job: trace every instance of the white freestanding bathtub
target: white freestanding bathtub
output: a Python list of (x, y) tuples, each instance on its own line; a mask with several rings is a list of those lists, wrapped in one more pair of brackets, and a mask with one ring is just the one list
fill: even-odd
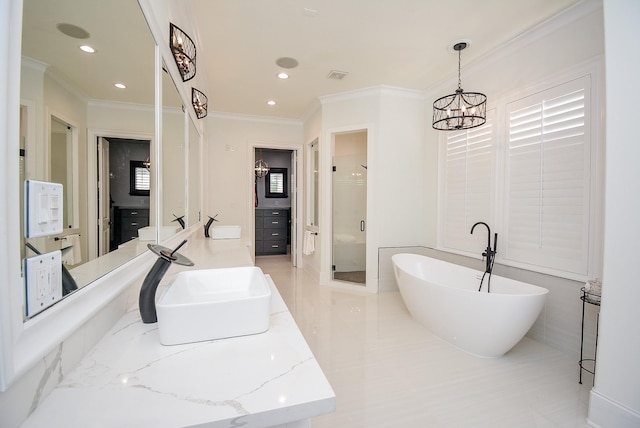
[(503, 355), (519, 342), (533, 325), (543, 308), (548, 289), (498, 276), (492, 274), (490, 292), (486, 291), (486, 278), (481, 293), (478, 289), (483, 272), (417, 254), (397, 254), (392, 256), (393, 267), (401, 295), (412, 317), (421, 323), (436, 335), (457, 347), (474, 355), (485, 357), (498, 357)]

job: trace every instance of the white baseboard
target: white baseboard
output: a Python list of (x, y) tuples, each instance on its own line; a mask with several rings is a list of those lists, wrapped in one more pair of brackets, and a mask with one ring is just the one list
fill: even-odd
[(588, 417), (587, 419), (590, 426), (601, 428), (633, 428), (640, 427), (640, 413), (628, 408), (617, 402), (601, 394), (594, 390), (591, 390)]

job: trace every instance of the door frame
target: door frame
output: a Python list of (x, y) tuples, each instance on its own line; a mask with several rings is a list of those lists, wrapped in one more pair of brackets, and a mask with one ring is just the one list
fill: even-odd
[[(98, 158), (97, 154), (98, 148), (97, 143), (99, 137), (108, 138), (116, 138), (140, 140), (148, 140), (150, 143), (150, 153), (153, 154), (155, 149), (155, 141), (154, 134), (118, 130), (98, 129), (87, 129), (87, 143), (88, 147), (87, 154), (88, 191), (87, 224), (87, 230), (88, 260), (92, 260), (98, 257), (98, 224), (99, 220), (98, 203)], [(150, 219), (154, 210), (153, 202), (151, 202)]]
[(303, 222), (301, 218), (303, 211), (303, 199), (301, 194), (302, 188), (301, 184), (302, 182), (301, 177), (302, 171), (300, 154), (303, 148), (300, 144), (257, 141), (249, 141), (248, 159), (247, 178), (247, 206), (246, 211), (249, 222), (250, 237), (252, 245), (252, 257), (255, 262), (255, 216), (254, 193), (254, 173), (255, 155), (256, 149), (289, 150), (293, 152), (291, 156), (291, 170), (292, 178), (289, 183), (289, 190), (291, 197), (291, 263), (293, 267), (301, 266), (302, 230)]
[[(372, 122), (363, 123), (323, 129), (324, 141), (329, 143), (320, 145), (320, 173), (321, 187), (320, 202), (321, 206), (320, 215), (320, 231), (328, 231), (320, 235), (321, 245), (320, 284), (356, 291), (364, 291), (370, 293), (378, 293), (379, 289), (378, 270), (379, 272), (377, 219), (375, 210), (376, 196), (374, 192), (376, 175), (375, 135), (375, 127)], [(333, 247), (332, 243), (333, 229), (332, 219), (333, 211), (333, 188), (332, 184), (333, 176), (332, 172), (334, 153), (335, 135), (358, 131), (367, 131), (367, 175), (366, 214), (367, 221), (366, 232), (366, 286), (333, 280), (332, 267)]]

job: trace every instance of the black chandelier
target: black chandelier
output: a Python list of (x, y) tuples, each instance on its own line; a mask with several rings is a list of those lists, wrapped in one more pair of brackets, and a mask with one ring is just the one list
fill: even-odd
[(170, 24), (170, 45), (171, 51), (183, 81), (183, 83), (193, 78), (196, 73), (196, 48), (194, 43), (188, 35), (178, 27), (171, 23)]
[(208, 99), (205, 94), (198, 90), (192, 87), (192, 104), (195, 112), (198, 119), (204, 118), (207, 114), (208, 106)]
[(433, 105), (433, 120), (432, 125), (434, 129), (447, 131), (469, 129), (483, 125), (486, 121), (486, 103), (487, 99), (486, 95), (476, 92), (465, 92), (461, 87), (460, 68), (461, 70), (461, 51), (467, 47), (469, 43), (463, 42), (454, 44), (453, 49), (458, 52), (459, 57), (458, 62), (458, 87), (454, 94), (447, 95), (436, 100)]

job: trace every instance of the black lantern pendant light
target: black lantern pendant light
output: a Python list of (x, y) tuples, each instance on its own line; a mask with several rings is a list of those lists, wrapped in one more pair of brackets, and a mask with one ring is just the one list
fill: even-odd
[(433, 105), (433, 120), (432, 125), (435, 130), (453, 131), (473, 128), (483, 125), (486, 121), (486, 104), (487, 98), (485, 94), (474, 92), (465, 92), (461, 87), (460, 68), (461, 70), (461, 51), (467, 47), (469, 43), (463, 42), (454, 44), (453, 49), (458, 52), (459, 57), (458, 62), (458, 87), (454, 94), (447, 95), (436, 100)]

